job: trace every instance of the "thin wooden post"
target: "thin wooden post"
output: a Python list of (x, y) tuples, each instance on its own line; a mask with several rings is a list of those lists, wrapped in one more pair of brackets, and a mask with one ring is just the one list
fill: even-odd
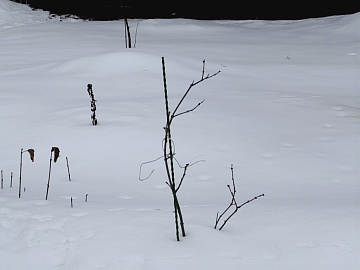
[(47, 186), (46, 197), (46, 201), (48, 198), (49, 187), (51, 172), (52, 156), (53, 151), (51, 151), (50, 158), (49, 170), (48, 179)]
[(68, 157), (66, 157), (67, 168), (69, 181), (71, 181), (70, 170), (69, 168)]
[(22, 177), (22, 160), (23, 152), (23, 148), (21, 148), (20, 162), (20, 166), (19, 179), (19, 189), (18, 196), (20, 199), (21, 195), (21, 191)]

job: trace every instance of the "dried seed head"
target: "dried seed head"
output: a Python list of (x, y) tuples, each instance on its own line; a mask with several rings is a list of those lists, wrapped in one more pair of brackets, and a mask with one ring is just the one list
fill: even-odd
[(35, 153), (34, 149), (28, 149), (27, 151), (29, 152), (30, 158), (33, 163), (34, 161), (34, 151)]
[(59, 156), (60, 151), (58, 147), (52, 147), (51, 152), (54, 152), (54, 162), (55, 164)]

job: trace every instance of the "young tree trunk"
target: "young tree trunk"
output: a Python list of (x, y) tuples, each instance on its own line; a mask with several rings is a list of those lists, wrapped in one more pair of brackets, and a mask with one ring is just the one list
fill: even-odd
[(126, 48), (131, 48), (131, 38), (130, 29), (127, 18), (124, 18), (125, 26), (125, 36), (126, 44)]

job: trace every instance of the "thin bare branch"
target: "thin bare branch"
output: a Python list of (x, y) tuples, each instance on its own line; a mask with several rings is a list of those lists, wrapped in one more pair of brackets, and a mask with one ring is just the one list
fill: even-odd
[(177, 188), (176, 187), (175, 192), (179, 192), (178, 191), (182, 184), (186, 174), (186, 172), (189, 166), (189, 164), (186, 164), (184, 168), (183, 174), (181, 178)]
[(204, 58), (203, 63), (202, 74), (201, 78), (203, 81), (205, 69), (205, 60)]
[(179, 113), (175, 115), (173, 115), (173, 119), (174, 118), (181, 115), (192, 112), (193, 111), (201, 105), (205, 100), (204, 100), (200, 102), (195, 106), (195, 107), (186, 111)]
[(233, 165), (231, 165), (232, 189), (229, 184), (227, 186), (230, 192), (232, 199), (231, 197), (231, 201), (227, 208), (223, 211), (221, 215), (217, 212), (215, 224), (214, 228), (216, 229), (222, 217), (230, 210), (232, 206), (234, 206), (234, 210), (233, 211), (224, 221), (222, 225), (219, 229), (220, 230), (223, 228), (230, 219), (240, 208), (249, 203), (259, 198), (260, 197), (264, 196), (264, 194), (259, 195), (245, 202), (240, 205), (238, 205), (235, 197), (236, 193), (236, 188), (235, 184), (234, 175)]
[(231, 215), (225, 220), (224, 219), (223, 225), (218, 229), (220, 230), (222, 229), (234, 214), (243, 206), (259, 198), (259, 197), (266, 196), (263, 194), (256, 196), (253, 198), (236, 207)]
[(152, 160), (145, 162), (141, 163), (139, 171), (139, 181), (143, 181), (149, 179), (153, 173), (154, 172), (154, 168), (147, 177), (143, 178), (141, 178), (142, 171), (142, 167), (147, 164), (155, 162), (162, 158), (164, 156), (160, 156), (160, 157), (153, 160)]
[(234, 174), (233, 164), (231, 164), (231, 174), (233, 186), (234, 191), (234, 195), (236, 193), (236, 189), (235, 185)]
[(259, 194), (261, 195), (256, 196), (253, 198), (249, 200), (238, 206), (237, 207), (238, 209), (247, 204), (261, 197), (266, 196), (263, 194)]
[(219, 217), (219, 212), (217, 212), (216, 221), (214, 228), (216, 229), (218, 224), (219, 223), (221, 219), (224, 215), (231, 207), (233, 205), (231, 202), (228, 207), (223, 211), (223, 212)]
[(192, 163), (186, 164), (185, 166), (182, 166), (178, 160), (174, 157), (174, 159), (179, 167), (181, 168), (185, 168), (186, 165), (188, 165), (188, 167), (190, 167), (200, 162), (205, 162), (205, 160), (199, 160)]
[(176, 107), (172, 113), (172, 114), (170, 117), (169, 123), (167, 124), (171, 124), (172, 120), (173, 120), (175, 115), (177, 115), (177, 113), (176, 113), (180, 106), (183, 102), (190, 91), (193, 87), (202, 82), (206, 80), (215, 76), (221, 72), (220, 70), (215, 73), (214, 73), (211, 75), (208, 74), (205, 78), (204, 75), (205, 62), (203, 62), (203, 68), (202, 75), (201, 79), (195, 82), (194, 80), (189, 86), (187, 90), (180, 100)]

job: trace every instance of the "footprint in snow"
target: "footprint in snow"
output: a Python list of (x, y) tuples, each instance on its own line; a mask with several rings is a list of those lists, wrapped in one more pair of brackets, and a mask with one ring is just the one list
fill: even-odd
[(30, 204), (35, 205), (42, 206), (43, 205), (47, 205), (48, 203), (48, 201), (39, 200), (35, 200), (35, 201), (30, 202)]
[(115, 208), (111, 209), (108, 209), (109, 212), (112, 212), (124, 210), (124, 208)]
[(333, 128), (334, 126), (335, 125), (328, 123), (323, 124), (323, 127), (326, 128)]
[(129, 200), (134, 198), (131, 196), (119, 196), (120, 199)]
[(294, 147), (294, 144), (290, 143), (283, 143), (282, 146), (287, 148), (291, 148)]
[(75, 213), (70, 216), (76, 217), (80, 217), (89, 215), (90, 214), (86, 212), (83, 212), (79, 213)]
[(39, 221), (40, 222), (44, 222), (49, 221), (56, 218), (55, 216), (49, 215), (35, 215), (31, 216), (31, 218)]
[(136, 209), (133, 210), (143, 212), (147, 211), (151, 211), (154, 209), (146, 208), (140, 208)]

